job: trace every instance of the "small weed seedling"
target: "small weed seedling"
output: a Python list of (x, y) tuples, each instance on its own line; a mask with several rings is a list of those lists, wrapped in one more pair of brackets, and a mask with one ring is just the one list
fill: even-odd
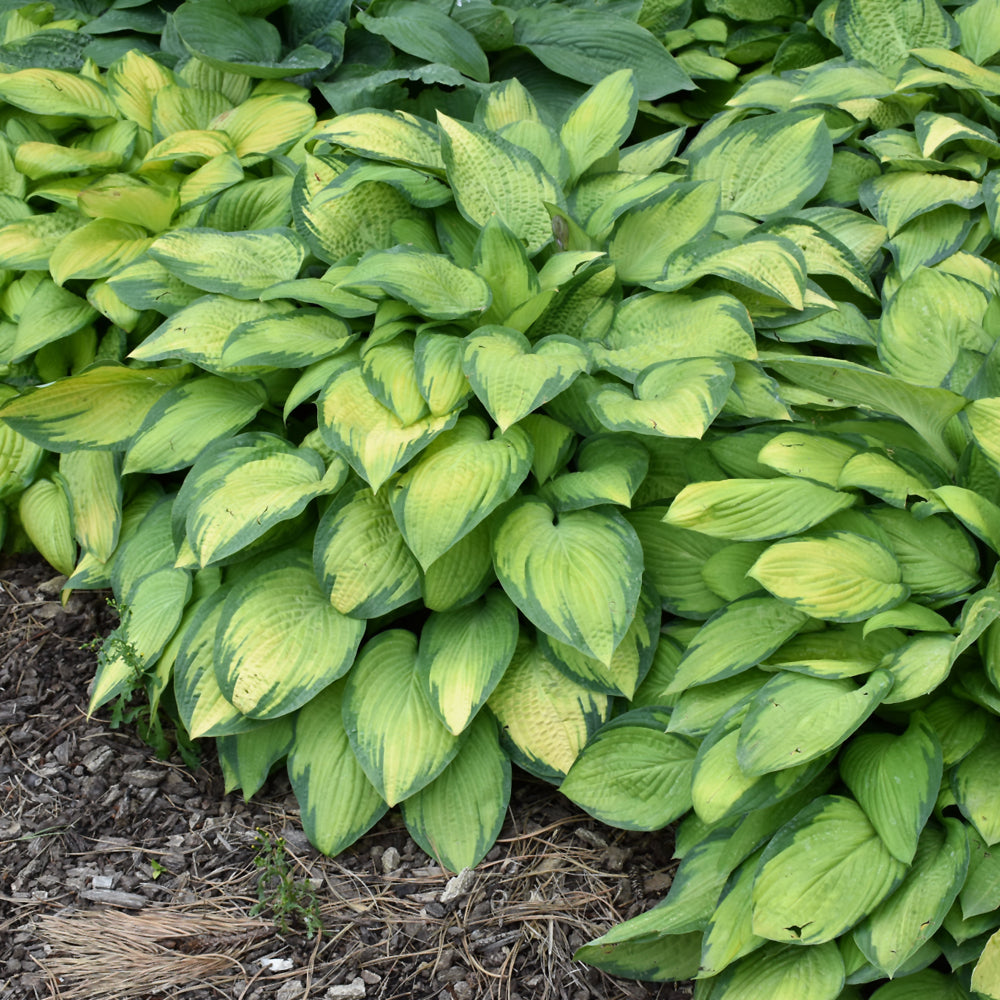
[(319, 909), (319, 901), (312, 886), (306, 881), (296, 879), (290, 869), (288, 856), (283, 838), (274, 838), (266, 831), (258, 830), (255, 842), (256, 855), (253, 863), (260, 872), (257, 887), (258, 903), (251, 909), (251, 915), (256, 916), (269, 908), (276, 928), (280, 934), (287, 934), (296, 927), (304, 927), (308, 939), (322, 931), (322, 921)]

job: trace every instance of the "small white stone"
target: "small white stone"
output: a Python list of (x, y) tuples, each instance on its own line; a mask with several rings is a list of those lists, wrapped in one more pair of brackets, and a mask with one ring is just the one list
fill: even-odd
[(399, 867), (401, 858), (398, 850), (394, 847), (390, 846), (384, 852), (381, 859), (381, 866), (383, 874), (388, 875)]
[(474, 869), (466, 868), (449, 880), (439, 898), (439, 903), (446, 904), (463, 897), (468, 893), (475, 879)]
[(325, 995), (326, 1000), (364, 1000), (366, 993), (366, 985), (364, 980), (360, 977), (356, 977), (348, 984), (344, 984), (330, 987)]
[(286, 958), (267, 957), (260, 960), (261, 966), (272, 972), (283, 972), (291, 970), (294, 966), (293, 960)]
[(305, 988), (303, 982), (299, 980), (293, 980), (282, 985), (275, 995), (275, 1000), (302, 1000), (305, 996)]
[(114, 877), (110, 875), (95, 875), (91, 880), (91, 885), (93, 889), (111, 889), (114, 885)]

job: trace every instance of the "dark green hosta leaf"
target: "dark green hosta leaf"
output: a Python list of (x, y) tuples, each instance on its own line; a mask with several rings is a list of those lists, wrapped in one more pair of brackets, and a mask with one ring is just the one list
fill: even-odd
[(835, 749), (868, 718), (886, 696), (892, 685), (891, 675), (885, 670), (876, 670), (861, 688), (848, 679), (819, 678), (783, 671), (775, 675), (756, 693), (741, 727), (737, 751), (739, 765), (747, 775), (759, 775), (799, 765)]
[(863, 734), (851, 741), (840, 758), (841, 775), (893, 856), (908, 864), (912, 862), (921, 833), (937, 800), (943, 771), (941, 747), (933, 729), (921, 714), (915, 713), (905, 733), (899, 736), (884, 734)]
[(335, 855), (351, 845), (385, 813), (388, 806), (366, 775), (352, 750), (342, 717), (345, 679), (327, 687), (301, 709), (296, 718), (294, 742), (288, 756), (288, 774), (297, 799), (301, 806), (303, 827), (312, 844), (323, 853)]
[(349, 669), (364, 633), (364, 622), (344, 616), (331, 606), (315, 575), (308, 552), (272, 555), (232, 587), (220, 614), (215, 641), (214, 661), (217, 679), (226, 698), (242, 713), (253, 718), (272, 719), (296, 710)]
[(288, 77), (327, 67), (331, 60), (329, 53), (307, 43), (281, 59), (281, 38), (277, 28), (262, 18), (242, 15), (232, 5), (221, 0), (199, 0), (182, 4), (173, 15), (173, 25), (184, 45), (200, 59), (218, 70), (266, 79)]
[(690, 780), (696, 746), (688, 738), (664, 732), (663, 714), (650, 709), (638, 709), (620, 716), (597, 732), (577, 758), (560, 787), (561, 792), (601, 822), (631, 830), (656, 830), (665, 826), (691, 808)]
[(469, 733), (457, 755), (437, 778), (402, 803), (403, 818), (410, 833), (425, 852), (454, 872), (475, 867), (492, 847), (500, 831), (507, 811), (511, 785), (511, 763), (497, 743), (496, 723), (487, 713), (481, 713), (471, 724)]
[(432, 4), (410, 0), (377, 0), (357, 15), (357, 20), (367, 31), (385, 38), (397, 48), (432, 63), (441, 63), (452, 66), (473, 79), (483, 82), (489, 79), (489, 67), (486, 56), (475, 37), (455, 20)]
[(657, 38), (644, 28), (624, 18), (597, 10), (575, 9), (559, 4), (539, 8), (527, 7), (518, 10), (514, 25), (514, 43), (526, 48), (547, 67), (555, 72), (588, 84), (594, 84), (624, 66), (632, 67), (636, 76), (636, 90), (640, 100), (654, 100), (676, 91), (692, 89), (694, 84)]
[(817, 798), (777, 833), (764, 851), (753, 889), (753, 932), (775, 941), (814, 945), (832, 941), (855, 924), (895, 889), (905, 874), (906, 867), (890, 855), (858, 804), (847, 798), (831, 795)]
[(708, 142), (700, 144), (691, 156), (691, 180), (718, 180), (721, 190), (721, 209), (762, 218), (778, 213), (788, 213), (800, 208), (822, 188), (832, 163), (832, 143), (822, 115), (805, 112), (786, 112), (755, 117), (729, 126)]
[(364, 646), (346, 682), (343, 707), (344, 723), (351, 746), (367, 776), (390, 805), (394, 805), (426, 786), (438, 776), (459, 751), (462, 741), (446, 729), (424, 696), (416, 668), (417, 638), (403, 628), (381, 632)]
[(942, 819), (944, 830), (936, 823), (929, 824), (921, 834), (910, 862), (911, 868), (899, 889), (873, 911), (854, 931), (854, 940), (869, 961), (886, 975), (893, 976), (919, 948), (935, 934), (963, 884), (969, 864), (969, 846), (964, 825), (952, 816)]
[(570, 512), (557, 516), (551, 507), (537, 497), (523, 497), (506, 508), (493, 530), (493, 550), (496, 573), (509, 597), (528, 619), (551, 636), (609, 665), (635, 614), (641, 584), (642, 548), (636, 533), (620, 514), (611, 508), (594, 508)]

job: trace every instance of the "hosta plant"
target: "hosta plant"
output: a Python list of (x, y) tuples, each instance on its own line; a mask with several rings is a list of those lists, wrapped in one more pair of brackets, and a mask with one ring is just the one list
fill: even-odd
[[(616, 974), (647, 979), (697, 978), (698, 1000), (1000, 997), (993, 933), (1000, 924), (1000, 810), (992, 779), (1000, 754), (1000, 419), (997, 190), (1000, 8), (995, 0), (829, 0), (806, 10), (792, 2), (469, 4), (322, 5), (348, 56), (288, 24), (312, 5), (231, 4), (248, 35), (241, 57), (228, 58), (202, 22), (230, 16), (209, 0), (172, 10), (160, 61), (132, 50), (111, 60), (0, 73), (5, 143), (0, 151), (3, 401), (0, 411), (0, 490), (12, 545), (27, 537), (76, 587), (111, 588), (128, 615), (95, 676), (91, 710), (138, 691), (193, 739), (215, 738), (230, 788), (253, 794), (284, 761), (316, 847), (342, 851), (397, 803), (415, 840), (452, 870), (477, 863), (495, 840), (508, 800), (512, 762), (553, 783), (595, 818), (627, 829), (658, 830), (676, 821), (677, 874), (665, 901), (581, 949), (579, 957)], [(576, 57), (596, 16), (608, 32), (604, 61)], [(609, 65), (634, 41), (635, 67)], [(313, 82), (333, 108), (316, 115)]]

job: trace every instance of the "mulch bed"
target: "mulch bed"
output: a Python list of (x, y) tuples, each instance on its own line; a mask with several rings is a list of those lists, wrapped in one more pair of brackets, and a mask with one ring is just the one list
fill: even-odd
[[(418, 849), (393, 810), (351, 850), (332, 860), (313, 851), (300, 830), (297, 806), (285, 776), (275, 776), (252, 802), (223, 793), (223, 780), (210, 745), (197, 772), (175, 759), (161, 761), (131, 732), (84, 715), (96, 654), (82, 645), (116, 624), (102, 594), (75, 593), (64, 609), (59, 596), (63, 579), (35, 560), (10, 559), (0, 563), (0, 1000), (156, 1000), (183, 996), (193, 1000), (389, 1000), (403, 997), (517, 1000), (687, 1000), (691, 984), (647, 984), (615, 979), (571, 959), (577, 947), (660, 900), (670, 883), (671, 834), (627, 835), (577, 812), (549, 786), (519, 774), (502, 838), (478, 868), (457, 880)], [(283, 837), (290, 878), (315, 897), (324, 930), (310, 937), (292, 916), (280, 931), (270, 908), (256, 915), (262, 841), (274, 844)]]

